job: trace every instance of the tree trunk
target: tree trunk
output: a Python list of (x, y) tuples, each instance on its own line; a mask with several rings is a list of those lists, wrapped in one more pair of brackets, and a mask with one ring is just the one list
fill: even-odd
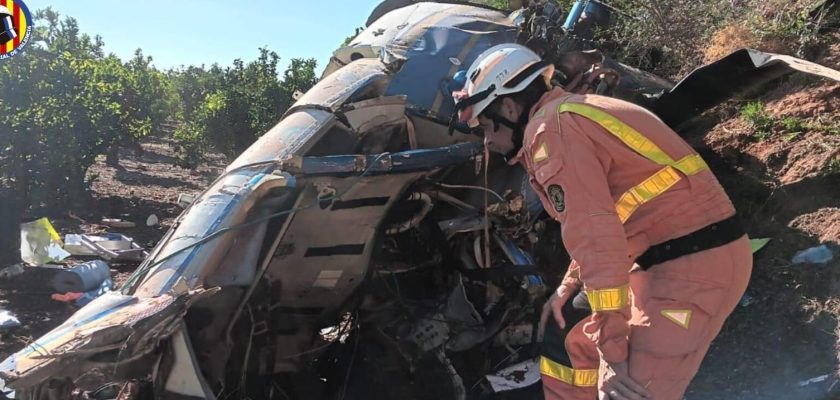
[(0, 269), (6, 266), (20, 262), (20, 223), (21, 219), (20, 210), (20, 205), (14, 190), (9, 187), (0, 186)]

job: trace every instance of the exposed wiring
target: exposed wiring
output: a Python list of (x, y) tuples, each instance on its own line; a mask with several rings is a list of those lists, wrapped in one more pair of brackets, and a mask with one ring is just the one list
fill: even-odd
[[(378, 155), (363, 172), (355, 177), (345, 189), (330, 196), (316, 199), (313, 203), (268, 215), (248, 222), (220, 229), (211, 233), (199, 240), (174, 251), (158, 260), (136, 270), (126, 281), (121, 289), (122, 293), (126, 295), (138, 279), (153, 268), (171, 259), (185, 251), (205, 243), (230, 231), (243, 229), (282, 216), (290, 214), (317, 206), (324, 201), (328, 201), (339, 199), (364, 178), (374, 166), (376, 166), (380, 159), (390, 154), (387, 152)], [(215, 180), (214, 184), (224, 177), (236, 171), (243, 169), (265, 164), (277, 164), (280, 160), (271, 160), (243, 165), (227, 172)]]
[(468, 185), (456, 185), (440, 183), (436, 183), (436, 185), (447, 188), (459, 189), (463, 189), (480, 190), (492, 194), (502, 202), (506, 201), (501, 195), (491, 189), (485, 187)]
[(391, 235), (401, 233), (414, 228), (420, 224), (426, 216), (432, 209), (434, 205), (429, 195), (422, 192), (413, 192), (407, 200), (410, 201), (420, 201), (423, 205), (419, 211), (409, 219), (400, 223), (393, 225), (386, 230), (386, 234)]
[[(493, 193), (500, 198), (503, 203), (505, 200), (495, 192), (489, 189), (489, 182), (488, 178), (490, 158), (489, 148), (485, 145), (484, 152), (484, 156), (486, 161), (484, 164), (484, 187), (485, 191), (484, 200), (484, 208), (486, 211), (489, 207), (489, 200), (486, 193)], [(484, 251), (485, 255), (484, 264), (484, 268), (491, 268), (490, 239), (490, 220), (485, 211), (484, 218)]]
[(348, 333), (351, 329), (353, 324), (351, 323), (345, 323), (343, 324), (339, 323), (339, 329), (336, 333), (336, 340), (333, 341), (329, 341), (326, 343), (317, 347), (311, 348), (301, 352), (279, 358), (279, 360), (285, 360), (317, 352), (326, 348), (332, 345), (337, 341), (340, 341), (340, 338)]
[(445, 192), (436, 190), (430, 193), (430, 194), (440, 200), (448, 203), (452, 205), (461, 209), (473, 210), (477, 210), (477, 208), (452, 196)]
[[(350, 360), (347, 368), (347, 372), (345, 378), (339, 400), (343, 400), (345, 398), (346, 392), (349, 382), (349, 380), (355, 359), (359, 344), (360, 336), (361, 336), (358, 324), (355, 328), (355, 336), (354, 345)], [(357, 314), (353, 321), (355, 324), (358, 318), (358, 317)]]

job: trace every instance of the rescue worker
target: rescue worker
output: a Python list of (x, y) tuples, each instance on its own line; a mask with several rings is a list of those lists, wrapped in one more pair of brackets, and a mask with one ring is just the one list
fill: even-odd
[[(544, 349), (540, 367), (546, 399), (629, 399), (680, 400), (710, 345), (746, 289), (753, 265), (749, 242), (736, 217), (732, 203), (702, 158), (668, 126), (647, 110), (627, 102), (605, 96), (573, 94), (550, 84), (554, 69), (526, 47), (506, 43), (486, 50), (468, 70), (466, 88), (454, 94), (459, 121), (483, 132), (485, 144), (492, 151), (505, 155), (509, 164), (522, 163), (547, 212), (561, 224), (562, 239), (573, 260), (559, 288), (544, 305), (542, 325), (550, 320), (545, 340), (563, 328), (565, 350)], [(574, 326), (566, 326), (566, 320), (584, 297), (590, 309)], [(569, 302), (581, 290), (581, 297)]]

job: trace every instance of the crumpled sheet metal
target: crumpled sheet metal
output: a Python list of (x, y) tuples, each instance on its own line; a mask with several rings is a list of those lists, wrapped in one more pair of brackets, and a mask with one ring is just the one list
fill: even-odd
[(116, 350), (120, 350), (114, 363), (129, 362), (145, 355), (154, 350), (158, 342), (174, 333), (191, 302), (219, 292), (218, 287), (213, 289), (171, 293), (153, 298), (140, 298), (110, 292), (95, 300), (72, 316), (64, 323), (25, 348), (10, 356), (0, 364), (0, 379), (4, 387), (14, 389), (30, 389), (49, 379), (60, 379), (66, 377), (77, 377), (84, 369), (96, 364), (89, 364), (89, 358), (93, 355)]
[(840, 81), (840, 72), (812, 62), (785, 55), (763, 52), (752, 49), (740, 49), (717, 61), (698, 68), (685, 77), (670, 90), (655, 100), (650, 108), (656, 114), (669, 126), (674, 127), (726, 100), (733, 96), (744, 92), (781, 77), (798, 71), (834, 80)]
[(350, 62), (350, 56), (354, 51), (354, 47), (367, 47), (376, 50), (386, 64), (406, 58), (406, 53), (415, 46), (429, 28), (434, 27), (456, 27), (481, 31), (478, 27), (492, 25), (498, 26), (503, 25), (512, 26), (512, 22), (503, 14), (497, 11), (464, 5), (426, 2), (418, 3), (389, 12), (370, 25), (346, 46), (336, 51), (333, 55), (342, 62), (346, 64)]
[[(90, 346), (124, 346), (122, 335), (130, 334), (132, 325), (146, 318), (155, 316), (162, 310), (172, 304), (175, 299), (170, 295), (141, 299), (131, 296), (125, 296), (115, 292), (109, 292), (90, 303), (89, 306), (80, 310), (64, 323), (12, 356), (1, 364), (0, 376), (8, 387), (15, 388), (23, 387), (40, 381), (64, 368), (68, 362), (65, 357), (72, 358), (72, 353), (83, 351)], [(107, 330), (113, 330), (113, 335), (103, 334)]]

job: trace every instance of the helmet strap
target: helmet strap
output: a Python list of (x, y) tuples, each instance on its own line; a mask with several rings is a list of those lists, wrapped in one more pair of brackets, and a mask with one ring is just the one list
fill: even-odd
[(524, 131), (529, 119), (529, 114), (530, 107), (524, 108), (516, 123), (490, 110), (486, 110), (484, 114), (486, 116), (494, 122), (494, 130), (498, 130), (498, 125), (506, 126), (512, 130), (511, 140), (513, 144), (512, 150), (503, 155), (506, 160), (514, 158), (519, 152), (523, 145)]

